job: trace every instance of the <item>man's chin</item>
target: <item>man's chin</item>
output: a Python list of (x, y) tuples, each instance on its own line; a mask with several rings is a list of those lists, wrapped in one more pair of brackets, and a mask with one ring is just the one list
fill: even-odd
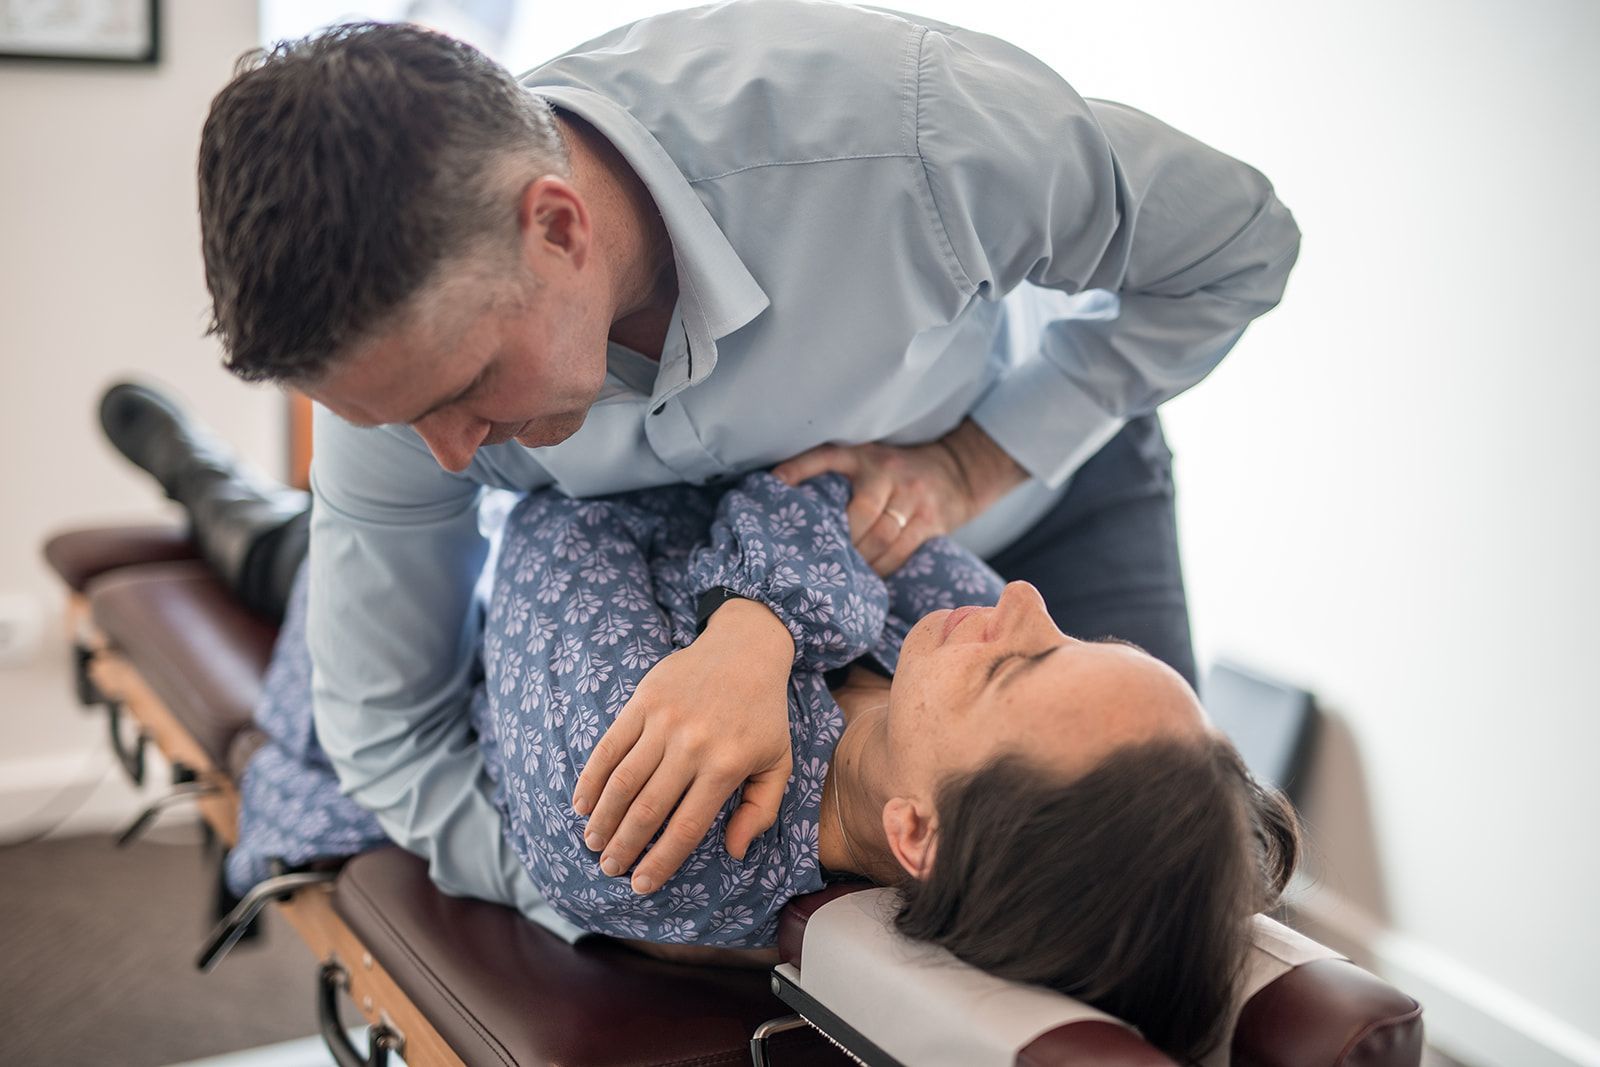
[(549, 447), (563, 442), (575, 434), (585, 422), (587, 411), (581, 413), (557, 417), (543, 421), (538, 425), (527, 424), (515, 433), (512, 438), (525, 447), (532, 448)]

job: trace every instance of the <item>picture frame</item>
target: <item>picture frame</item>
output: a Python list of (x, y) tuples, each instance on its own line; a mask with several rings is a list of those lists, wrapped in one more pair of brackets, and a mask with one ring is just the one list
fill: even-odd
[(13, 60), (132, 65), (155, 65), (160, 59), (160, 0), (0, 0), (0, 62)]

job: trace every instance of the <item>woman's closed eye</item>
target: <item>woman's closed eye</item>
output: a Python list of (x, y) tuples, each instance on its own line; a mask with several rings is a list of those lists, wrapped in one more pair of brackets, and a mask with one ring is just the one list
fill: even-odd
[[(1027, 665), (1037, 663), (1063, 646), (1059, 644), (1053, 644), (1035, 653), (1009, 652), (996, 657), (992, 662), (987, 673), (986, 684), (994, 680), (1003, 666), (1014, 660), (1025, 660)], [(1000, 681), (1005, 685), (1021, 670), (1026, 668), (1020, 667), (1012, 670)]]
[(1025, 657), (1026, 653), (1018, 651), (1014, 651), (1001, 654), (992, 660), (985, 678), (985, 684), (992, 682), (1002, 666), (1013, 660)]

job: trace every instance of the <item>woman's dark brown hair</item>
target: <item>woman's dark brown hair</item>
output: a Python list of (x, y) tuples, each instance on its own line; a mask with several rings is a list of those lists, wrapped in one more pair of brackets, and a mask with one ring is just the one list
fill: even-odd
[(967, 962), (1004, 978), (1041, 984), (1084, 1001), (1138, 1027), (1146, 1039), (1181, 1062), (1197, 1059), (1222, 1039), (1236, 982), (1249, 950), (1249, 918), (1277, 901), (1298, 860), (1298, 824), (1286, 798), (1257, 784), (1228, 740), (1217, 735), (1201, 742), (1163, 741), (1127, 746), (1069, 784), (1013, 753), (944, 783), (937, 796), (938, 846), (928, 879), (904, 881), (896, 928), (906, 936), (940, 945)]

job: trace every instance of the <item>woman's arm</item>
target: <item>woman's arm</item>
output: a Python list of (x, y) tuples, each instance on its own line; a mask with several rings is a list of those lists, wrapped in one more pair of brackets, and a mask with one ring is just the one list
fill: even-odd
[[(816, 859), (819, 792), (828, 766), (825, 755), (843, 723), (819, 676), (800, 671), (787, 678), (792, 652), (782, 649), (774, 710), (793, 763), (777, 781), (778, 824), (757, 835), (736, 861), (723, 847), (727, 826), (748, 795), (733, 796), (734, 780), (709, 812), (710, 834), (703, 827), (690, 837), (687, 859), (660, 873), (649, 861), (674, 825), (652, 844), (649, 832), (622, 843), (653, 848), (634, 873), (651, 878), (653, 891), (641, 896), (628, 878), (604, 873), (599, 860), (616, 858), (617, 822), (599, 828), (594, 812), (586, 823), (569, 801), (603, 737), (627, 717), (623, 710), (648, 686), (647, 675), (694, 635), (696, 593), (688, 574), (690, 552), (703, 548), (722, 494), (677, 487), (599, 500), (530, 496), (508, 522), (486, 632), (484, 662), (486, 681), (480, 728), (499, 779), (508, 838), (554, 910), (581, 929), (616, 937), (699, 947), (763, 946), (774, 943), (778, 912), (789, 898), (821, 887)], [(758, 709), (736, 702), (735, 713), (749, 720)], [(598, 853), (585, 842), (586, 830), (597, 833)], [(725, 700), (738, 687), (724, 684), (717, 694)]]
[(720, 499), (705, 544), (690, 556), (689, 581), (696, 598), (718, 586), (767, 606), (786, 627), (794, 641), (794, 668), (826, 672), (856, 659), (875, 644), (883, 627), (889, 592), (851, 542), (846, 509), (851, 495), (848, 480), (830, 473), (791, 487), (767, 472), (747, 476)]

